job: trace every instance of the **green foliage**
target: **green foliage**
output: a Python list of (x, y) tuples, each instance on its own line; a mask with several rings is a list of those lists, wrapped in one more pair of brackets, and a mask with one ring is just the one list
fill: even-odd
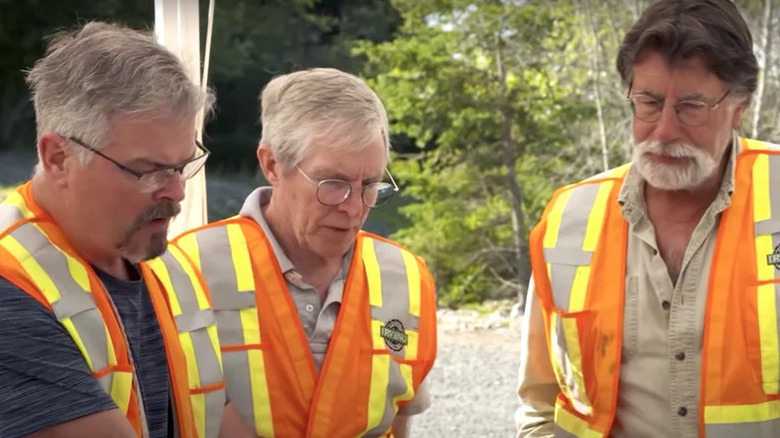
[[(544, 2), (526, 2), (523, 6), (497, 2), (451, 1), (398, 1), (394, 3), (405, 20), (394, 41), (378, 44), (367, 42), (356, 45), (355, 52), (367, 58), (364, 74), (386, 103), (392, 122), (392, 131), (414, 138), (418, 152), (401, 156), (393, 168), (403, 182), (405, 195), (417, 201), (400, 209), (412, 224), (393, 236), (426, 258), (437, 281), (440, 301), (447, 306), (488, 298), (518, 296), (528, 278), (527, 261), (521, 262), (528, 246), (517, 234), (526, 236), (554, 185), (548, 176), (556, 174), (555, 166), (567, 158), (562, 146), (574, 142), (569, 132), (561, 127), (589, 116), (591, 105), (571, 96), (573, 85), (564, 83), (550, 58), (561, 47), (560, 36), (568, 27), (565, 11), (549, 9)], [(514, 217), (507, 165), (513, 164), (521, 190), (519, 218)], [(512, 164), (507, 162), (502, 114), (509, 119)], [(523, 225), (519, 233), (512, 225), (516, 219)], [(506, 70), (506, 78), (502, 81), (499, 64)]]

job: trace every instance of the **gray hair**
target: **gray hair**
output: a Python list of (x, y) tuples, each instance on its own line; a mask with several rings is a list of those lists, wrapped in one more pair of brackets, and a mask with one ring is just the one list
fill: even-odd
[[(214, 94), (209, 90), (204, 92), (188, 77), (184, 66), (177, 56), (158, 43), (151, 32), (134, 30), (123, 26), (101, 22), (89, 22), (80, 28), (56, 35), (49, 43), (44, 57), (38, 60), (26, 76), (32, 92), (36, 116), (38, 139), (43, 133), (54, 132), (65, 137), (74, 136), (99, 149), (108, 141), (111, 117), (117, 115), (145, 119), (196, 117), (200, 111), (210, 112), (214, 102)], [(85, 164), (92, 155), (79, 149), (79, 160)]]
[(386, 111), (379, 97), (362, 80), (351, 74), (330, 68), (316, 68), (278, 76), (270, 81), (263, 90), (261, 96), (261, 112), (262, 135), (260, 143), (270, 146), (281, 163), (288, 169), (298, 165), (307, 155), (316, 139), (326, 139), (333, 142), (328, 147), (351, 151), (362, 150), (380, 133), (384, 141), (389, 159), (390, 144)]
[(661, 0), (651, 5), (626, 35), (617, 55), (617, 68), (625, 85), (631, 82), (633, 75), (633, 68), (646, 49), (658, 50), (673, 64), (697, 55), (702, 55), (706, 60), (710, 69), (723, 81), (727, 83), (733, 94), (749, 97), (756, 90), (759, 70), (753, 50), (753, 42), (749, 28), (735, 5), (730, 0)]

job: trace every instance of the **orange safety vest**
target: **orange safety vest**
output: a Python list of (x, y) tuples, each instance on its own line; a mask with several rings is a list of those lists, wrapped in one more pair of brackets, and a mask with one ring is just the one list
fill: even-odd
[(435, 294), (433, 281), (423, 261), (399, 245), (374, 235), (362, 232), (358, 235), (339, 313), (320, 376), (317, 371), (305, 333), (269, 240), (259, 225), (250, 218), (236, 216), (187, 233), (173, 241), (201, 267), (213, 296), (224, 360), (228, 395), (246, 423), (261, 437), (316, 437), (389, 436), (392, 422), (399, 408), (413, 399), (421, 383), (432, 367), (436, 352)]
[[(47, 212), (33, 198), (29, 181), (9, 195), (0, 205), (0, 276), (23, 290), (52, 312), (67, 331), (82, 354), (88, 367), (128, 420), (139, 437), (149, 437), (145, 414), (131, 355), (122, 325), (107, 291), (90, 264), (82, 258)], [(179, 436), (188, 438), (217, 437), (226, 400), (215, 320), (202, 278), (182, 252), (173, 248), (160, 258), (140, 264), (141, 271), (157, 315), (165, 345), (175, 411), (174, 426)]]
[[(780, 146), (753, 140), (740, 139), (742, 147), (736, 162), (735, 187), (730, 206), (722, 213), (710, 274), (705, 317), (701, 377), (700, 412), (700, 436), (711, 438), (749, 437), (754, 438), (780, 436), (780, 256)], [(621, 358), (628, 223), (623, 219), (617, 199), (629, 164), (579, 183), (564, 187), (555, 192), (540, 221), (531, 234), (531, 257), (535, 286), (542, 306), (551, 362), (561, 390), (555, 405), (555, 437), (608, 437), (616, 410)]]

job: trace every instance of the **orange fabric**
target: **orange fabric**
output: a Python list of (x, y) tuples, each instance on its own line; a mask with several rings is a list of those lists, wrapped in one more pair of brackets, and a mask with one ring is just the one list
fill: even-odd
[[(199, 229), (239, 224), (246, 239), (253, 268), (257, 293), (255, 297), (261, 333), (261, 345), (222, 346), (223, 351), (256, 348), (263, 352), (275, 436), (317, 437), (356, 436), (362, 433), (367, 425), (369, 390), (372, 362), (371, 314), (360, 246), (361, 239), (357, 239), (350, 270), (345, 283), (344, 294), (329, 348), (322, 367), (322, 373), (318, 375), (303, 327), (270, 243), (260, 227), (249, 218), (238, 217), (211, 224)], [(419, 325), (420, 332), (427, 334), (419, 338), (419, 357), (431, 359), (414, 361), (414, 382), (418, 387), (432, 366), (435, 353), (435, 296), (432, 279), (418, 258), (423, 286)]]
[[(589, 418), (579, 413), (561, 392), (558, 396), (557, 403), (573, 415), (589, 423), (591, 429), (603, 432), (608, 431), (612, 425), (617, 398), (622, 341), (624, 286), (626, 245), (628, 232), (628, 223), (622, 218), (619, 208), (610, 208), (606, 215), (605, 231), (601, 235), (592, 263), (591, 275), (583, 311), (571, 313), (555, 307), (550, 279), (547, 274), (543, 243), (546, 226), (546, 219), (554, 202), (564, 189), (559, 189), (554, 195), (544, 212), (541, 221), (532, 231), (530, 237), (534, 284), (542, 304), (547, 342), (551, 344), (550, 322), (551, 314), (556, 313), (561, 319), (575, 318), (578, 328), (587, 395), (593, 406), (593, 415)], [(621, 183), (615, 183), (607, 205), (616, 205)], [(593, 184), (604, 180), (598, 180), (580, 184)], [(609, 291), (609, 296), (603, 293)]]
[[(710, 277), (703, 343), (701, 401), (700, 412), (704, 412), (704, 406), (752, 405), (772, 400), (780, 400), (780, 394), (765, 394), (762, 384), (761, 355), (758, 316), (756, 259), (764, 258), (764, 254), (757, 254), (753, 239), (755, 235), (753, 220), (751, 172), (752, 166), (759, 152), (755, 151), (744, 151), (738, 158), (738, 162), (734, 194), (730, 208), (724, 212), (718, 232), (718, 238)], [(701, 414), (699, 424), (703, 427), (705, 419)], [(766, 151), (762, 153), (780, 155), (780, 152)]]
[[(159, 320), (167, 351), (169, 368), (174, 390), (174, 396), (179, 427), (184, 437), (197, 437), (189, 395), (186, 364), (174, 323), (163, 290), (149, 268), (142, 264), (141, 269)], [(126, 339), (119, 320), (115, 314), (110, 298), (103, 284), (92, 269), (87, 269), (93, 299), (106, 324), (116, 357), (117, 364), (101, 370), (94, 370), (93, 375), (98, 378), (113, 370), (132, 372), (133, 368)], [(62, 231), (47, 212), (37, 203), (32, 195), (32, 186), (30, 181), (16, 189), (35, 216), (32, 218), (19, 221), (7, 230), (0, 231), (0, 238), (24, 223), (34, 222), (58, 248), (86, 266), (90, 266), (72, 246)], [(51, 311), (50, 306), (19, 263), (0, 247), (0, 275), (30, 295)], [(142, 436), (142, 427), (137, 393), (134, 385), (131, 392), (129, 406), (126, 416), (138, 436)]]
[[(701, 437), (705, 434), (705, 406), (750, 405), (780, 399), (780, 395), (764, 393), (760, 379), (761, 367), (756, 288), (756, 262), (752, 200), (752, 165), (759, 151), (746, 151), (745, 145), (737, 160), (735, 188), (730, 206), (721, 217), (710, 275), (705, 318), (701, 376), (702, 380), (699, 415)], [(555, 200), (565, 188), (557, 190), (538, 224), (531, 233), (531, 258), (536, 291), (542, 303), (548, 346), (551, 342), (550, 319), (554, 312), (562, 318), (577, 318), (587, 396), (593, 402), (593, 414), (589, 416), (580, 415), (562, 393), (558, 395), (557, 406), (589, 424), (589, 428), (607, 436), (614, 420), (621, 360), (625, 278), (625, 259), (628, 235), (628, 224), (621, 215), (617, 197), (622, 184), (622, 178), (615, 183), (607, 205), (605, 227), (591, 263), (591, 274), (584, 310), (573, 315), (555, 307), (552, 290), (546, 267), (543, 244), (547, 217)]]

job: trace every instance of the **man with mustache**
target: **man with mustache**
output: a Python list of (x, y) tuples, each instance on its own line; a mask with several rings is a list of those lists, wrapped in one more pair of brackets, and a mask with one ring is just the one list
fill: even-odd
[(4, 437), (221, 437), (252, 436), (226, 400), (215, 321), (205, 283), (186, 256), (177, 250), (166, 251), (169, 220), (179, 212), (185, 181), (203, 167), (209, 152), (195, 140), (197, 115), (211, 107), (214, 98), (190, 81), (179, 59), (156, 42), (153, 35), (106, 23), (93, 22), (59, 35), (49, 43), (46, 53), (27, 74), (36, 112), (38, 164), (31, 179), (0, 203), (0, 435)]
[(248, 196), (238, 216), (187, 233), (172, 241), (201, 267), (212, 294), (222, 347), (228, 395), (245, 421), (260, 437), (300, 437), (409, 436), (409, 418), (427, 408), (430, 402), (425, 379), (434, 362), (436, 347), (435, 293), (433, 281), (423, 261), (400, 245), (361, 230), (370, 210), (386, 204), (398, 189), (387, 168), (390, 148), (387, 117), (384, 106), (372, 90), (357, 77), (334, 69), (312, 69), (279, 76), (268, 83), (262, 93), (262, 137), (256, 154), (270, 187), (260, 187)]
[(780, 170), (780, 146), (744, 138), (735, 133), (757, 84), (758, 69), (749, 29), (735, 5), (727, 0), (661, 0), (647, 8), (625, 37), (616, 59), (633, 113), (634, 162), (557, 190), (530, 237), (533, 274), (525, 316), (519, 391), (521, 406), (516, 413), (519, 437), (753, 437), (780, 437)]

